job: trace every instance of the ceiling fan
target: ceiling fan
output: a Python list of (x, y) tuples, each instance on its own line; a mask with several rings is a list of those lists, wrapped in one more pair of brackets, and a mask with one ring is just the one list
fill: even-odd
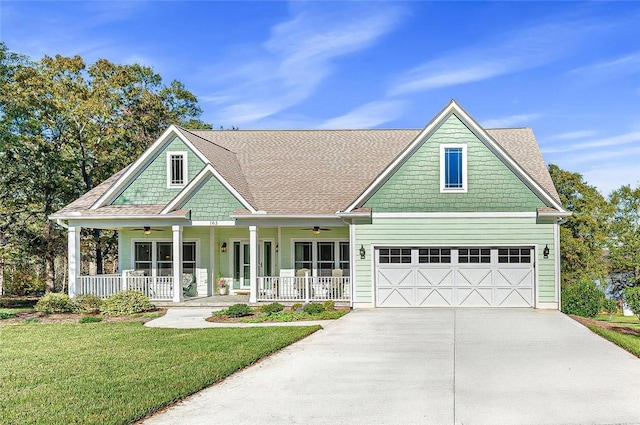
[(143, 234), (147, 235), (151, 234), (152, 231), (164, 231), (164, 229), (160, 229), (152, 228), (149, 226), (145, 226), (142, 228), (132, 229), (135, 231), (143, 231)]
[(313, 228), (305, 228), (300, 230), (310, 230), (316, 235), (317, 235), (322, 231), (331, 231), (331, 229), (326, 228), (322, 228), (318, 226), (314, 226)]

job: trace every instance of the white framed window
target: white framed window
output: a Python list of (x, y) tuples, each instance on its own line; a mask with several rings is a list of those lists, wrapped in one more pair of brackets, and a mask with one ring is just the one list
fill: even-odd
[[(132, 240), (133, 255), (132, 262), (132, 268), (135, 270), (143, 270), (145, 276), (171, 276), (173, 273), (173, 244), (171, 240), (165, 239), (155, 239), (153, 240)], [(195, 273), (198, 266), (199, 248), (199, 240), (183, 240), (183, 273)]]
[(181, 151), (171, 151), (167, 153), (167, 188), (180, 188), (185, 186), (188, 180), (187, 156), (187, 152)]
[(440, 144), (440, 192), (444, 192), (463, 193), (467, 192), (467, 144)]
[(344, 276), (350, 276), (350, 248), (349, 241), (324, 239), (322, 240), (304, 240), (292, 239), (292, 263), (296, 271), (302, 269), (306, 269), (310, 270), (312, 276), (328, 277), (332, 276), (333, 270), (338, 269), (342, 270)]

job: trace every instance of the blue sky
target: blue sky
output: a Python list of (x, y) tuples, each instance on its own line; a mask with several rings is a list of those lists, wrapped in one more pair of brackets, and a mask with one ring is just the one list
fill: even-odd
[(178, 79), (197, 95), (204, 110), (203, 119), (217, 126), (237, 126), (242, 129), (315, 128), (422, 128), (453, 97), (485, 127), (533, 127), (546, 161), (582, 175), (605, 194), (624, 184), (640, 185), (640, 4), (633, 2), (328, 2), (101, 1), (1, 1), (0, 6), (0, 37), (10, 49), (38, 59), (45, 55), (82, 55), (89, 63), (103, 57), (118, 63), (138, 62), (152, 67), (167, 81)]

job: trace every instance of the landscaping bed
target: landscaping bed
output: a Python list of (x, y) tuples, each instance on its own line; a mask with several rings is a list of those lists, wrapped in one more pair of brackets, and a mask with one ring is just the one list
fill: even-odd
[(128, 322), (133, 321), (146, 323), (146, 322), (162, 316), (167, 313), (165, 308), (159, 308), (147, 312), (130, 315), (120, 316), (114, 316), (102, 315), (98, 313), (92, 314), (66, 313), (53, 313), (47, 314), (43, 312), (38, 312), (31, 309), (2, 309), (2, 312), (16, 316), (4, 319), (0, 319), (0, 324), (37, 323), (79, 323), (83, 320), (90, 321), (83, 318), (91, 317), (95, 318), (94, 321), (98, 319), (102, 322)]
[(335, 307), (334, 303), (330, 301), (323, 303), (295, 304), (290, 307), (286, 307), (278, 303), (266, 304), (260, 307), (254, 308), (250, 307), (245, 304), (237, 304), (224, 310), (213, 312), (212, 316), (205, 319), (209, 322), (220, 323), (252, 323), (275, 322), (311, 321), (322, 320), (335, 320), (345, 315), (350, 311), (349, 307)]

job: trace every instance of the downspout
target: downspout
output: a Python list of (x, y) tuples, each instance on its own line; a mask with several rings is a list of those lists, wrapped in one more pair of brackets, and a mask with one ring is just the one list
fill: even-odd
[(62, 227), (66, 229), (68, 229), (68, 225), (63, 222), (62, 219), (56, 219), (56, 224), (57, 224)]

